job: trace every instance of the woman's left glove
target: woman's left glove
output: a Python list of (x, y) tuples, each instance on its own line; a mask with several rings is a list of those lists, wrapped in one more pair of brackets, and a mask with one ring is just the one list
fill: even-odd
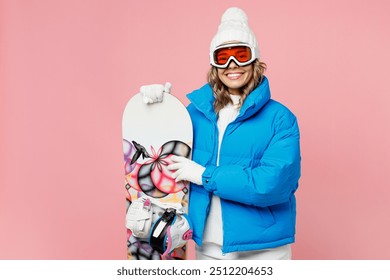
[(175, 171), (172, 175), (176, 182), (183, 181), (181, 180), (189, 181), (198, 185), (202, 185), (202, 175), (206, 168), (185, 157), (179, 156), (172, 156), (171, 158), (173, 162), (173, 163), (168, 166), (168, 170)]

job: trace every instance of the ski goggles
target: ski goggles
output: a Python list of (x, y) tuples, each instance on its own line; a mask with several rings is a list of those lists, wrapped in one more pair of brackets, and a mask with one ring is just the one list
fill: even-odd
[(243, 43), (236, 43), (232, 44), (228, 44), (224, 45), (218, 47), (210, 53), (210, 64), (218, 68), (227, 68), (232, 60), (239, 66), (245, 66), (250, 64), (257, 58), (257, 54), (255, 48)]

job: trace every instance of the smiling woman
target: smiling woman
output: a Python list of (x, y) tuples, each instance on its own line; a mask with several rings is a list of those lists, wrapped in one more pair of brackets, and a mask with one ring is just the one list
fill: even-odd
[[(169, 81), (173, 84), (173, 92), (185, 105), (190, 104), (185, 94), (206, 83), (210, 44), (225, 9), (237, 2), (247, 12), (249, 23), (259, 43), (260, 59), (267, 63), (266, 75), (270, 84), (273, 98), (288, 106), (297, 115), (302, 135), (303, 176), (299, 181), (297, 196), (297, 242), (292, 246), (294, 259), (389, 260), (390, 223), (386, 222), (390, 211), (390, 128), (390, 89), (389, 76), (390, 54), (390, 1), (377, 0), (367, 1), (334, 0), (328, 1), (235, 1), (181, 0), (161, 1), (134, 1), (86, 0), (48, 1), (0, 0), (0, 259), (126, 259), (124, 221), (125, 202), (123, 198), (123, 161), (120, 123), (125, 103), (144, 84)], [(242, 149), (249, 138), (262, 139), (265, 129), (259, 128), (234, 144), (231, 153)], [(268, 227), (277, 211), (263, 212), (262, 224)], [(228, 136), (243, 127), (233, 125), (228, 127), (223, 145), (230, 143)], [(222, 147), (221, 153), (226, 155), (230, 151)], [(249, 163), (249, 159), (241, 159), (240, 164)], [(243, 104), (251, 100), (251, 93)], [(191, 258), (195, 258), (195, 252), (191, 250)]]
[(246, 14), (240, 8), (230, 8), (223, 14), (221, 23), (210, 45), (210, 66), (207, 84), (187, 95), (191, 103), (188, 107), (194, 128), (193, 151), (193, 160), (184, 165), (170, 164), (168, 168), (175, 171), (172, 177), (192, 182), (189, 203), (189, 215), (193, 224), (197, 259), (291, 259), (291, 244), (295, 239), (295, 194), (300, 176), (300, 157), (299, 130), (295, 116), (286, 107), (271, 99), (268, 81), (264, 74), (266, 66), (260, 59), (258, 43), (249, 26)]

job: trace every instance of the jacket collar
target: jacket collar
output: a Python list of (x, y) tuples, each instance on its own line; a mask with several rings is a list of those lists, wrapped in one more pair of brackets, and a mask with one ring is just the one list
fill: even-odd
[[(239, 114), (236, 120), (243, 120), (250, 117), (254, 114), (258, 112), (270, 99), (270, 90), (268, 80), (264, 75), (263, 79), (260, 85), (259, 85), (249, 94), (240, 110)], [(215, 99), (211, 86), (207, 84), (202, 87), (194, 91), (187, 95), (188, 98), (195, 107), (211, 120), (216, 121), (217, 117), (214, 110), (213, 104)]]

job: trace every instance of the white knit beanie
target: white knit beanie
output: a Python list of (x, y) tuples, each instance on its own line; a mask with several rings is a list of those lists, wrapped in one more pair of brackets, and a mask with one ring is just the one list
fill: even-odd
[(258, 45), (257, 41), (251, 29), (249, 28), (247, 15), (245, 13), (241, 8), (233, 7), (226, 10), (222, 16), (220, 26), (219, 24), (218, 30), (211, 43), (210, 48), (210, 54), (215, 50), (215, 48), (227, 42), (236, 41), (248, 44), (255, 49), (255, 54), (256, 58), (259, 58), (259, 54)]

